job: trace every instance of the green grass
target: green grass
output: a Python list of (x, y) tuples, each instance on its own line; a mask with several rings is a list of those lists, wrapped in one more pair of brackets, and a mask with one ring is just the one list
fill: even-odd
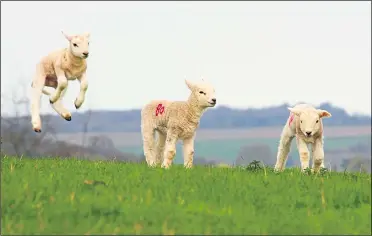
[(310, 175), (302, 174), (296, 169), (287, 169), (284, 173), (276, 174), (269, 170), (249, 171), (241, 169), (198, 167), (188, 170), (176, 165), (168, 170), (157, 168), (151, 169), (143, 164), (83, 161), (74, 159), (18, 159), (6, 157), (2, 159), (1, 174), (1, 234), (189, 234), (344, 234), (371, 234), (371, 175), (360, 173), (326, 173), (322, 175)]
[[(227, 163), (232, 164), (238, 156), (241, 147), (247, 145), (263, 144), (268, 146), (271, 150), (274, 160), (275, 158), (279, 141), (279, 137), (274, 139), (272, 138), (258, 138), (240, 139), (218, 140), (211, 140), (195, 141), (195, 156), (201, 156), (207, 158), (217, 158), (226, 162)], [(355, 145), (359, 143), (366, 144), (371, 144), (371, 135), (359, 135), (361, 136), (343, 137), (333, 137), (329, 138), (325, 137), (325, 149), (326, 155), (328, 150), (333, 150), (341, 148), (347, 148), (351, 146)], [(131, 147), (127, 147), (119, 148), (123, 151), (140, 155), (144, 152), (142, 146), (132, 146)], [(183, 163), (182, 152), (182, 146), (178, 142), (177, 149), (177, 155), (176, 153), (175, 163)], [(293, 139), (290, 156), (291, 155), (293, 159), (299, 160), (298, 152), (297, 150), (296, 143)]]

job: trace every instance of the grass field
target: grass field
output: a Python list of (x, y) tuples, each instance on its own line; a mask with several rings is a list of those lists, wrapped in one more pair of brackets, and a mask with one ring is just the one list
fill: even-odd
[(198, 166), (188, 171), (177, 165), (168, 170), (158, 168), (150, 169), (144, 164), (84, 161), (73, 159), (19, 159), (3, 157), (1, 169), (1, 234), (189, 234), (354, 234), (371, 234), (371, 174), (325, 173), (321, 175), (310, 175), (302, 174), (296, 169), (287, 169), (284, 173), (276, 174), (269, 170), (248, 171), (243, 169), (215, 168)]

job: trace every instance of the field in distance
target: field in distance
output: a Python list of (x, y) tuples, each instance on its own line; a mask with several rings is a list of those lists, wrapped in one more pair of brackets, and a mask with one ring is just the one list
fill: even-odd
[(271, 169), (249, 171), (239, 168), (218, 168), (198, 166), (189, 170), (177, 165), (168, 170), (157, 168), (150, 169), (145, 164), (77, 160), (73, 159), (19, 159), (4, 156), (1, 165), (1, 234), (169, 234), (340, 234), (371, 234), (371, 175), (360, 173), (340, 173), (326, 172), (320, 175), (308, 175), (300, 173), (297, 169), (288, 169), (280, 174), (273, 173)]
[[(274, 139), (279, 140), (281, 132), (283, 127), (258, 127), (260, 128), (240, 129), (199, 129), (197, 132), (196, 141), (219, 140), (226, 140), (257, 139)], [(130, 147), (142, 145), (142, 138), (140, 132), (126, 132), (108, 133), (102, 132), (98, 133), (94, 132), (90, 132), (86, 134), (87, 137), (104, 135), (111, 138), (116, 147)], [(325, 127), (325, 135), (327, 138), (348, 137), (371, 135), (371, 126), (331, 126), (329, 127)], [(83, 137), (82, 133), (76, 132), (78, 133), (58, 133), (57, 137), (61, 140), (74, 143), (82, 143)]]
[[(270, 149), (271, 154), (268, 158), (275, 162), (279, 139), (273, 138), (249, 138), (247, 139), (227, 139), (225, 140), (221, 139), (215, 140), (198, 140), (195, 144), (195, 156), (205, 158), (208, 160), (217, 160), (229, 164), (233, 164), (235, 160), (241, 156), (240, 154), (241, 148), (245, 146), (264, 145)], [(326, 165), (330, 160), (337, 159), (341, 159), (345, 154), (347, 158), (351, 158), (355, 154), (346, 152), (341, 154), (335, 151), (353, 146), (358, 144), (371, 145), (371, 135), (364, 135), (366, 136), (342, 137), (331, 137), (325, 138), (325, 145)], [(138, 146), (122, 147), (120, 149), (125, 152), (140, 155), (143, 153), (143, 147), (139, 144)], [(178, 143), (176, 147), (176, 152), (175, 163), (183, 163), (182, 143)], [(299, 160), (299, 156), (295, 141), (292, 142), (290, 155), (292, 159)], [(242, 158), (247, 158), (246, 153), (242, 154)], [(255, 153), (251, 153), (247, 155), (255, 156)]]
[[(213, 160), (223, 162), (229, 164), (233, 164), (236, 159), (241, 156), (240, 151), (242, 147), (252, 145), (264, 145), (270, 148), (271, 154), (268, 158), (275, 162), (277, 148), (282, 127), (261, 127), (263, 128), (241, 129), (240, 130), (234, 129), (208, 130), (202, 129), (197, 131), (197, 136), (195, 142), (195, 156), (204, 158), (207, 160)], [(326, 164), (330, 163), (336, 163), (340, 162), (345, 158), (351, 158), (360, 153), (351, 153), (347, 150), (343, 150), (359, 144), (370, 146), (371, 140), (371, 126), (344, 126), (340, 127), (332, 126), (330, 127), (325, 127), (325, 140)], [(104, 135), (110, 138), (116, 147), (124, 152), (142, 155), (143, 151), (141, 134), (137, 132), (128, 133), (87, 133), (88, 138), (97, 135)], [(75, 143), (81, 142), (83, 136), (80, 132), (73, 134), (58, 134), (59, 139)], [(177, 152), (175, 160), (176, 163), (183, 163), (182, 152), (182, 146), (180, 141), (177, 145)], [(293, 160), (299, 159), (298, 153), (296, 147), (295, 142), (292, 142), (292, 146), (290, 155)]]

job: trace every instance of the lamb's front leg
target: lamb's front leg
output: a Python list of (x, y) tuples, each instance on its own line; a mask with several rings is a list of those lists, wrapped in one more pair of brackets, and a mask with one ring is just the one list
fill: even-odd
[(86, 73), (84, 73), (78, 80), (80, 83), (80, 90), (78, 95), (74, 103), (77, 110), (78, 109), (79, 109), (83, 103), (85, 99), (85, 95), (88, 88), (88, 83), (86, 75)]
[(324, 152), (323, 141), (323, 137), (319, 137), (321, 138), (316, 139), (312, 147), (313, 151), (313, 171), (315, 172), (317, 172), (321, 169), (319, 168), (324, 168)]
[(184, 167), (187, 168), (192, 168), (193, 164), (194, 150), (194, 137), (191, 138), (183, 140), (184, 163)]
[(59, 69), (55, 69), (56, 75), (57, 75), (57, 79), (58, 83), (54, 93), (50, 95), (50, 97), (49, 99), (51, 104), (55, 103), (56, 101), (60, 99), (62, 91), (66, 89), (68, 85), (68, 82), (63, 70)]
[(301, 164), (301, 170), (303, 171), (309, 167), (309, 160), (310, 156), (309, 155), (309, 151), (306, 143), (303, 139), (296, 137), (297, 142), (297, 146), (300, 158)]
[(168, 131), (166, 137), (167, 135), (166, 141), (164, 153), (163, 158), (162, 168), (169, 168), (171, 165), (176, 154), (176, 144), (178, 137), (179, 136), (175, 133), (171, 131)]
[(67, 121), (71, 121), (71, 113), (64, 107), (62, 103), (62, 99), (64, 96), (66, 92), (67, 88), (65, 88), (62, 92), (60, 97), (59, 98), (56, 102), (51, 104), (54, 110)]

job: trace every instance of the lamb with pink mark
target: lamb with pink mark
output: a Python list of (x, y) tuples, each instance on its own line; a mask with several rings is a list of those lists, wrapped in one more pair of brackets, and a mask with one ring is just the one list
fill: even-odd
[[(65, 37), (69, 42), (69, 47), (52, 52), (40, 60), (36, 67), (36, 71), (32, 83), (31, 112), (31, 121), (34, 132), (41, 132), (40, 101), (42, 93), (49, 96), (50, 103), (54, 110), (66, 120), (71, 121), (71, 114), (62, 104), (62, 99), (66, 91), (68, 85), (68, 81), (77, 79), (80, 83), (80, 91), (75, 101), (75, 106), (78, 110), (82, 105), (85, 99), (85, 95), (88, 88), (88, 82), (86, 76), (87, 64), (86, 60), (89, 54), (89, 44), (90, 34), (88, 33), (77, 35), (68, 35), (62, 32)], [(50, 87), (55, 89), (52, 94), (43, 87)]]
[(292, 108), (288, 108), (291, 113), (282, 131), (278, 149), (276, 165), (274, 169), (277, 171), (282, 171), (285, 167), (292, 140), (296, 137), (298, 151), (300, 158), (302, 171), (308, 168), (310, 159), (309, 151), (307, 145), (311, 145), (312, 158), (313, 162), (312, 167), (314, 172), (318, 172), (320, 168), (324, 168), (324, 140), (323, 136), (324, 132), (323, 127), (322, 118), (332, 117), (328, 111), (314, 108), (314, 107), (308, 104), (299, 104)]
[[(141, 112), (141, 129), (143, 141), (143, 148), (146, 161), (149, 166), (155, 166), (160, 165), (164, 168), (170, 167), (176, 154), (176, 143), (179, 139), (183, 141), (184, 167), (189, 168), (193, 167), (194, 144), (194, 140), (201, 116), (207, 108), (216, 106), (215, 90), (212, 85), (204, 81), (194, 83), (186, 79), (185, 81), (191, 93), (187, 101), (154, 100), (145, 105)], [(158, 137), (156, 141), (155, 137), (156, 133)]]

